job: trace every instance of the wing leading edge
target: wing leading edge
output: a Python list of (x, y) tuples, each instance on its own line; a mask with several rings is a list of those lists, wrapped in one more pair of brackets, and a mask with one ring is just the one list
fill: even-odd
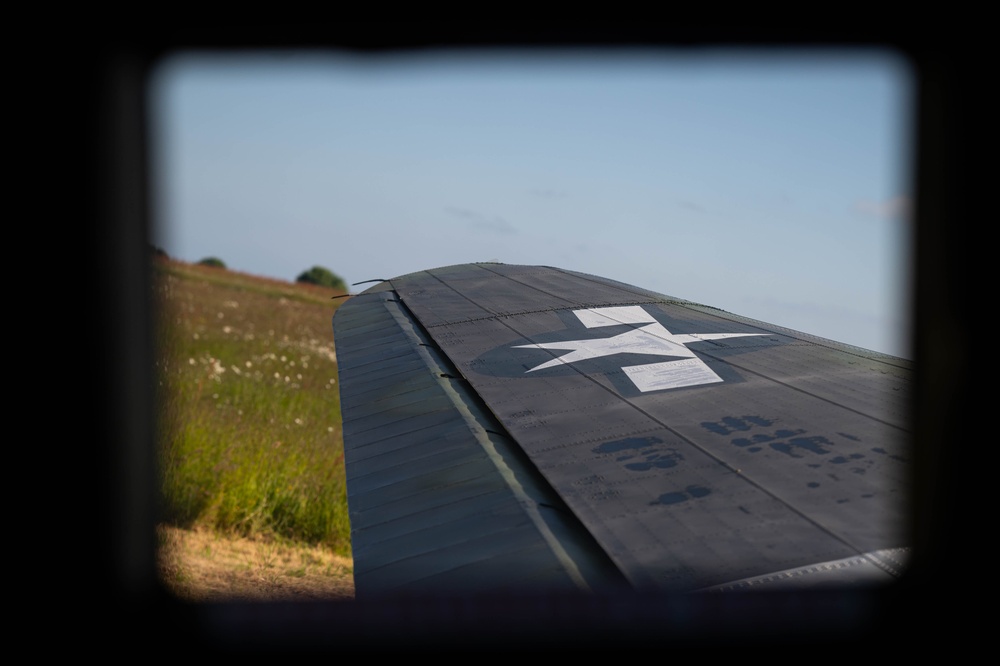
[(547, 267), (469, 264), (424, 271), (388, 280), (343, 303), (334, 319), (339, 369), (357, 594), (361, 597), (379, 592), (520, 589), (594, 589), (625, 584), (638, 589), (687, 590), (747, 587), (793, 581), (890, 579), (901, 572), (907, 540), (907, 410), (912, 371), (910, 363), (593, 276)]

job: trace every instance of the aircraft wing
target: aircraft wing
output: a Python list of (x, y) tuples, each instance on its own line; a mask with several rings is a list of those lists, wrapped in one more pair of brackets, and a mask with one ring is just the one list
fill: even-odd
[(889, 581), (903, 570), (908, 539), (909, 401), (913, 370), (908, 361), (856, 348), (594, 276), (554, 268), (483, 263), (452, 266), (391, 278), (344, 302), (334, 317), (357, 598), (389, 593), (632, 589), (670, 591), (743, 588), (788, 583)]

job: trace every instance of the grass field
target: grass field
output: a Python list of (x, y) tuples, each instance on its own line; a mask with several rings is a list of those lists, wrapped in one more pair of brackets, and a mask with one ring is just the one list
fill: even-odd
[(325, 548), (339, 556), (350, 557), (350, 530), (346, 499), (337, 369), (331, 318), (340, 300), (331, 298), (339, 292), (318, 286), (273, 280), (223, 269), (183, 263), (160, 257), (153, 260), (157, 314), (156, 364), (162, 525), (303, 546)]

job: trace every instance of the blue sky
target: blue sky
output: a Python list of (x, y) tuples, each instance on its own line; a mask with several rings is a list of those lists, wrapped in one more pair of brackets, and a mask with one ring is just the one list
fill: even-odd
[(431, 52), (416, 56), (359, 57), (333, 52), (296, 52), (226, 56), (190, 53), (163, 62), (151, 84), (155, 243), (173, 257), (190, 262), (216, 255), (233, 270), (290, 280), (313, 265), (328, 267), (350, 283), (471, 261), (550, 265), (599, 275), (877, 351), (908, 357), (909, 228), (912, 79), (905, 63), (886, 52), (785, 51), (616, 52)]

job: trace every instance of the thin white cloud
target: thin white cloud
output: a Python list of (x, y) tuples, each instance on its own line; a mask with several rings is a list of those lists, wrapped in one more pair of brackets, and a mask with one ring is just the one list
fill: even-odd
[(472, 228), (505, 235), (512, 235), (517, 233), (517, 229), (507, 221), (497, 216), (488, 216), (468, 209), (453, 207), (448, 207), (444, 210), (454, 216), (467, 220)]
[(497, 233), (508, 235), (512, 235), (518, 233), (515, 227), (501, 218), (490, 218), (492, 219), (474, 220), (471, 225), (475, 228)]
[(454, 207), (448, 207), (444, 210), (448, 213), (454, 216), (466, 219), (472, 219), (477, 217), (480, 215), (473, 211), (466, 209)]
[(568, 196), (566, 192), (561, 190), (548, 189), (544, 188), (538, 188), (528, 191), (532, 195), (541, 198), (547, 198), (551, 199), (558, 198), (564, 198)]
[(677, 205), (684, 208), (695, 211), (700, 212), (705, 212), (704, 207), (696, 203), (692, 202), (688, 200), (677, 200)]

